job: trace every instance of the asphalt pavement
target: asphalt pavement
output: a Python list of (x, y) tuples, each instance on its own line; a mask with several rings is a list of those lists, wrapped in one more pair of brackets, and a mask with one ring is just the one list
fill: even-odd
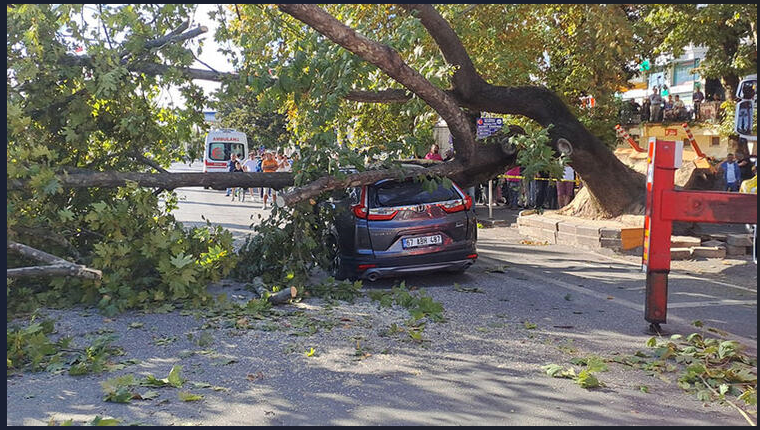
[[(647, 351), (648, 325), (644, 320), (645, 275), (640, 271), (640, 257), (525, 242), (513, 224), (518, 212), (494, 208), (494, 217), (506, 220), (502, 226), (479, 229), (478, 262), (462, 275), (435, 274), (404, 277), (406, 285), (425, 292), (443, 305), (446, 322), (427, 322), (421, 343), (412, 342), (404, 331), (410, 315), (402, 307), (382, 308), (365, 296), (352, 303), (329, 304), (315, 298), (280, 308), (270, 321), (255, 321), (248, 331), (209, 322), (204, 316), (178, 310), (164, 314), (130, 312), (108, 319), (91, 310), (46, 310), (47, 315), (56, 319), (59, 333), (76, 338), (107, 328), (120, 336), (118, 345), (140, 363), (111, 374), (76, 377), (43, 373), (8, 376), (7, 390), (7, 425), (42, 425), (74, 418), (75, 424), (87, 423), (96, 415), (118, 418), (121, 422), (160, 425), (714, 425), (743, 425), (747, 422), (729, 405), (704, 404), (677, 386), (675, 373), (654, 375), (614, 363), (597, 375), (604, 387), (587, 391), (568, 379), (549, 378), (540, 367), (549, 364), (571, 365), (570, 359), (594, 355), (607, 358)], [(682, 262), (670, 275), (667, 333), (686, 335), (693, 332), (740, 341), (754, 357), (757, 350), (757, 269), (749, 258)], [(239, 244), (250, 231), (249, 225), (266, 212), (258, 199), (234, 202), (221, 191), (188, 188), (177, 191), (181, 198), (175, 217), (186, 224), (211, 222), (231, 229)], [(176, 390), (163, 388), (155, 400), (117, 404), (103, 401), (101, 381), (128, 373), (164, 378), (174, 364), (182, 365), (185, 378), (225, 389), (186, 388), (205, 397), (199, 402), (179, 402)], [(251, 296), (243, 284), (227, 281), (211, 287), (242, 303)], [(365, 290), (387, 290), (403, 279), (389, 279), (363, 285)], [(214, 342), (201, 352), (197, 344), (199, 334), (210, 332)], [(304, 317), (320, 328), (309, 336), (302, 333)], [(475, 210), (481, 219), (488, 218), (488, 209), (479, 205)], [(697, 319), (703, 322), (702, 329), (692, 325)], [(129, 328), (136, 322), (143, 324), (140, 329)]]

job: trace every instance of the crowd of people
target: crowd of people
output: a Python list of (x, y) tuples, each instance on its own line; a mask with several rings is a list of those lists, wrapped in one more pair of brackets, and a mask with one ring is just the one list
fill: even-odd
[(738, 192), (743, 181), (750, 180), (756, 175), (757, 157), (754, 157), (754, 161), (751, 157), (747, 157), (741, 152), (737, 151), (736, 155), (732, 153), (727, 154), (726, 160), (720, 164), (720, 169), (725, 186), (724, 191)]
[(698, 121), (704, 119), (701, 110), (703, 104), (707, 101), (712, 101), (721, 102), (722, 100), (718, 92), (706, 98), (698, 86), (692, 96), (692, 110), (688, 109), (684, 102), (681, 100), (679, 95), (669, 95), (665, 98), (662, 97), (659, 88), (655, 87), (650, 95), (644, 98), (640, 104), (634, 99), (630, 99), (623, 107), (621, 113), (622, 118), (626, 123), (643, 122), (668, 122), (687, 121), (693, 119)]
[[(524, 168), (515, 166), (493, 182), (493, 203), (498, 206), (507, 205), (511, 209), (529, 208), (558, 209), (564, 207), (572, 201), (576, 191), (576, 175), (571, 166), (565, 166), (562, 178), (551, 178), (547, 172), (539, 172), (533, 179), (526, 183), (522, 180)], [(487, 184), (481, 184), (473, 190), (476, 203), (487, 205), (489, 201)]]
[[(258, 152), (254, 151), (250, 151), (246, 160), (238, 159), (237, 154), (232, 153), (228, 162), (228, 168), (229, 172), (262, 172), (266, 173), (275, 172), (288, 172), (292, 171), (292, 165), (294, 160), (290, 159), (286, 154), (267, 151), (262, 148)], [(263, 209), (268, 209), (268, 201), (271, 196), (273, 202), (276, 197), (276, 191), (267, 187), (260, 187), (258, 188), (248, 188), (248, 190), (236, 188), (229, 188), (225, 191), (227, 197), (231, 196), (233, 202), (237, 197), (239, 201), (244, 201), (246, 190), (250, 194), (252, 201), (257, 195), (263, 203)], [(297, 153), (293, 155), (297, 158)]]

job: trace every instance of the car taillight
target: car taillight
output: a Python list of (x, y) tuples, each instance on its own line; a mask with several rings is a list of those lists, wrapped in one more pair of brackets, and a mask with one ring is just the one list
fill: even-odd
[(456, 200), (452, 201), (438, 204), (445, 212), (450, 213), (458, 212), (467, 209), (465, 201), (461, 200)]
[(398, 210), (389, 209), (383, 208), (373, 208), (375, 209), (370, 209), (367, 218), (369, 220), (390, 220), (394, 218), (398, 212)]
[(472, 197), (466, 194), (458, 185), (454, 184), (453, 185), (456, 189), (464, 198), (464, 202), (463, 202), (465, 211), (466, 210), (470, 210), (472, 207)]
[(476, 254), (471, 254), (466, 256), (467, 259), (477, 259), (478, 255)]
[(363, 204), (359, 203), (361, 204), (352, 205), (351, 208), (352, 211), (357, 218), (366, 219), (367, 217), (367, 213), (366, 208)]

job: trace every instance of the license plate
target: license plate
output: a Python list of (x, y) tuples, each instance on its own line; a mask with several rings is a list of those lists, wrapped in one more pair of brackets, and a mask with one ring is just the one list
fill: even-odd
[(434, 235), (430, 236), (418, 237), (404, 239), (402, 243), (404, 248), (420, 247), (424, 246), (433, 245), (437, 245), (442, 243), (442, 239), (441, 235)]

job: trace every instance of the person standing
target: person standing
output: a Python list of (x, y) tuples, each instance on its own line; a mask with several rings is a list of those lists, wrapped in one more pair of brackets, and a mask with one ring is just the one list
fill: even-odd
[(658, 122), (660, 116), (663, 100), (659, 93), (659, 88), (655, 87), (652, 94), (649, 96), (650, 106), (650, 122)]
[[(278, 163), (274, 156), (271, 152), (265, 152), (261, 167), (263, 172), (267, 173), (276, 172), (278, 168)], [(272, 190), (269, 186), (264, 192), (263, 199), (263, 209), (267, 209), (267, 201), (269, 196), (272, 195), (274, 200), (276, 198), (276, 194), (273, 195)]]
[(736, 162), (733, 153), (729, 153), (725, 162), (720, 165), (720, 169), (724, 172), (724, 179), (726, 183), (726, 191), (738, 191), (741, 180), (741, 171), (739, 166)]
[(751, 179), (754, 175), (753, 170), (754, 165), (753, 161), (749, 158), (744, 156), (742, 152), (737, 151), (735, 158), (741, 172), (741, 176), (740, 181)]
[[(236, 160), (234, 167), (232, 171), (234, 173), (241, 173), (245, 172), (244, 166), (240, 163), (239, 159), (237, 162)], [(232, 190), (232, 197), (231, 201), (234, 201), (236, 196), (236, 192), (238, 189), (238, 187), (233, 187)], [(241, 188), (240, 190), (241, 192), (241, 196), (239, 197), (239, 201), (244, 201), (245, 191), (245, 190)]]
[(507, 201), (510, 206), (510, 209), (514, 210), (518, 209), (518, 200), (520, 192), (520, 166), (516, 166), (506, 172), (507, 177), (506, 179), (506, 183), (508, 187), (508, 194)]
[(650, 114), (651, 110), (650, 108), (651, 104), (649, 100), (650, 99), (646, 97), (642, 100), (641, 117), (641, 122), (648, 122), (650, 118)]
[[(238, 162), (237, 155), (237, 154), (233, 152), (230, 156), (230, 160), (229, 160), (227, 165), (228, 169), (229, 172), (233, 172), (235, 169), (235, 163)], [(230, 196), (231, 192), (232, 192), (232, 188), (227, 188), (226, 191), (226, 196)]]
[(443, 161), (443, 159), (439, 152), (439, 147), (437, 144), (433, 144), (430, 149), (430, 151), (426, 154), (424, 158), (434, 160)]
[[(249, 158), (243, 163), (243, 167), (246, 172), (257, 172), (258, 162), (256, 159), (256, 155), (255, 151), (249, 151)], [(254, 197), (254, 188), (252, 187), (248, 189), (250, 195), (253, 200)]]
[(574, 187), (575, 173), (573, 168), (565, 165), (562, 180), (557, 185), (557, 193), (558, 207), (561, 208), (569, 204), (573, 197)]
[(702, 102), (705, 100), (705, 96), (701, 91), (699, 86), (697, 84), (696, 90), (693, 94), (692, 98), (694, 107), (695, 120), (701, 120), (701, 116), (700, 111)]

